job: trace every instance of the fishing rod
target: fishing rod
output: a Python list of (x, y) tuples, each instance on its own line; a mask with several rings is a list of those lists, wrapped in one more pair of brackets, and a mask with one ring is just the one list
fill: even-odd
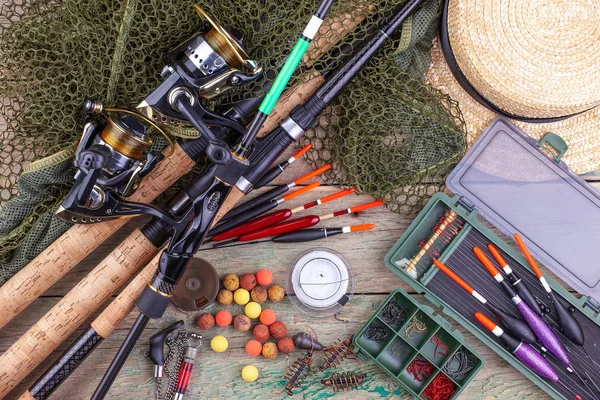
[(29, 388), (20, 398), (20, 400), (45, 400), (70, 376), (97, 347), (101, 342), (108, 338), (127, 315), (133, 310), (135, 298), (141, 293), (148, 280), (156, 273), (157, 263), (150, 262), (126, 287), (89, 325), (84, 331), (69, 347)]
[[(279, 128), (267, 135), (261, 142), (254, 145), (251, 154), (250, 161), (243, 157), (249, 148), (237, 146), (241, 154), (235, 153), (222, 154), (220, 161), (211, 166), (205, 174), (203, 190), (199, 190), (188, 216), (195, 215), (190, 223), (180, 223), (174, 227), (174, 235), (168, 249), (164, 251), (160, 261), (158, 274), (144, 291), (136, 303), (141, 312), (129, 334), (94, 395), (94, 399), (103, 398), (134, 344), (150, 318), (159, 318), (163, 313), (170, 299), (174, 283), (185, 267), (189, 259), (203, 241), (210, 226), (230, 209), (237, 200), (235, 195), (228, 201), (229, 195), (234, 185), (238, 193), (245, 193), (251, 190), (253, 184), (259, 181), (272, 163), (294, 141), (302, 135), (293, 127), (285, 127), (285, 121), (292, 121), (299, 126), (294, 119), (294, 113), (297, 120), (300, 116), (297, 106), (291, 117), (283, 121)], [(345, 64), (332, 76), (337, 84), (337, 93), (341, 90), (382, 44), (401, 24), (420, 2), (414, 0), (392, 19), (363, 49), (357, 53), (358, 57), (352, 57), (354, 67), (349, 71), (344, 69)], [(306, 108), (304, 113), (310, 120), (301, 120), (306, 129), (315, 122), (316, 117), (312, 112), (320, 113), (327, 105), (317, 96), (313, 95), (309, 101), (318, 101), (318, 107)], [(177, 107), (197, 129), (204, 129), (189, 108), (189, 100), (179, 97), (176, 101)], [(329, 89), (321, 95), (329, 98), (329, 103), (334, 97)]]
[(381, 206), (386, 203), (378, 200), (357, 206), (345, 209), (319, 216), (315, 215), (310, 215), (290, 220), (284, 221), (253, 230), (228, 241), (224, 241), (216, 244), (211, 248), (219, 248), (236, 241), (243, 242), (248, 242), (272, 236), (276, 236), (285, 233), (301, 230), (315, 225), (322, 221), (333, 218), (366, 210), (372, 208)]
[[(157, 252), (170, 235), (171, 228), (155, 217), (141, 229), (134, 232), (117, 249), (118, 255), (101, 265), (116, 265), (114, 273), (92, 271), (88, 276), (92, 276), (95, 284), (99, 281), (98, 276), (114, 281), (110, 291), (103, 292), (102, 295), (90, 296), (83, 300), (77, 296), (81, 290), (80, 286), (92, 286), (87, 277), (73, 290), (66, 295), (43, 319), (60, 323), (60, 336), (66, 338), (77, 329), (77, 320), (83, 321), (112, 294), (116, 291), (120, 283), (125, 283), (136, 271), (136, 266), (125, 268), (122, 259), (131, 256), (133, 265), (139, 259), (143, 264), (147, 258), (133, 249), (144, 248), (143, 241), (149, 241), (155, 246)], [(158, 264), (158, 257), (154, 258), (128, 285), (116, 299), (94, 320), (90, 326), (37, 381), (29, 390), (29, 394), (37, 400), (46, 399), (85, 359), (97, 346), (100, 342), (108, 337), (114, 329), (129, 313), (134, 307), (134, 302), (148, 282), (155, 274)], [(60, 341), (54, 341), (52, 346), (35, 346), (25, 363), (11, 358), (4, 363), (6, 357), (12, 353), (11, 349), (20, 348), (22, 342), (32, 342), (34, 337), (39, 337), (41, 331), (50, 329), (37, 323), (4, 354), (0, 358), (4, 365), (12, 366), (18, 364), (16, 368), (9, 368), (12, 376), (19, 378), (27, 374), (59, 345)], [(189, 197), (184, 188), (167, 202), (164, 209), (176, 215), (183, 209)], [(309, 185), (288, 195), (292, 197), (310, 189)], [(60, 314), (65, 309), (71, 309), (69, 316)], [(76, 310), (69, 305), (75, 302), (79, 306)], [(78, 313), (78, 319), (72, 318), (73, 313)], [(88, 312), (84, 314), (79, 310), (84, 309)], [(315, 182), (314, 187), (318, 186), (320, 182)], [(27, 371), (23, 365), (30, 367)], [(149, 252), (149, 257), (154, 254)]]
[(474, 315), (479, 322), (495, 336), (501, 339), (514, 356), (526, 366), (530, 370), (536, 374), (552, 382), (556, 382), (572, 394), (577, 400), (581, 400), (581, 396), (575, 393), (561, 380), (548, 361), (533, 348), (528, 344), (513, 337), (504, 332), (502, 328), (497, 325), (486, 316), (480, 312), (476, 312)]
[[(150, 259), (161, 250), (149, 240), (137, 229), (91, 271), (62, 299), (8, 349), (0, 358), (0, 397), (4, 396), (59, 346), (84, 321), (107, 299), (149, 262), (156, 268), (158, 264), (158, 257)], [(123, 218), (89, 227), (77, 224), (72, 227), (4, 285), (0, 287), (0, 298), (7, 307), (7, 312), (0, 314), (0, 326), (6, 323), (23, 309), (123, 225), (128, 220)], [(190, 170), (196, 164), (185, 151), (196, 151), (200, 149), (195, 139), (175, 143), (175, 153), (162, 161), (141, 183), (137, 191), (127, 200), (136, 201), (150, 201)], [(287, 91), (288, 95), (278, 103), (267, 121), (268, 126), (280, 120), (286, 113), (312, 93), (324, 80), (329, 71), (335, 65), (318, 63), (310, 79), (294, 86)], [(309, 49), (309, 59), (315, 60), (320, 52), (339, 53), (339, 48), (329, 49), (363, 20), (362, 15), (350, 23), (335, 29), (334, 41), (328, 40), (324, 46)], [(362, 44), (364, 37), (360, 38), (342, 46), (344, 54), (351, 53)], [(243, 116), (237, 109), (239, 104), (234, 104), (229, 116), (234, 118)], [(332, 31), (330, 26), (324, 26), (318, 34), (326, 36)], [(259, 106), (261, 96), (247, 101), (253, 101), (252, 110)], [(160, 222), (158, 229), (172, 228), (167, 224)], [(47, 340), (46, 332), (54, 332), (53, 340)], [(260, 138), (269, 131), (264, 128), (259, 131)], [(246, 124), (250, 117), (245, 117), (239, 121)], [(118, 308), (119, 313), (127, 313), (124, 308)], [(67, 358), (67, 362), (70, 366), (75, 360)], [(70, 357), (75, 357), (80, 353), (73, 353)], [(25, 293), (20, 288), (28, 288)]]
[[(290, 116), (283, 120), (277, 129), (271, 132), (272, 137), (288, 141), (287, 137), (296, 140), (302, 137), (307, 130), (314, 125), (318, 116), (323, 111), (354, 77), (366, 62), (378, 51), (381, 46), (399, 27), (414, 10), (418, 7), (422, 0), (410, 0), (397, 12), (381, 25), (379, 30), (373, 33), (360, 49), (356, 51), (339, 67), (332, 73), (328, 75), (327, 80), (312, 94), (304, 105), (298, 105), (291, 111)], [(267, 167), (259, 161), (264, 160), (264, 154), (257, 152), (250, 155), (252, 166), (242, 177), (246, 185), (237, 185), (231, 189), (229, 194), (222, 204), (223, 211), (218, 214), (225, 214), (242, 198), (252, 189), (252, 184), (259, 181)], [(279, 154), (283, 151), (278, 149)]]
[[(5, 325), (48, 289), (127, 222), (127, 219), (117, 219), (108, 224), (103, 222), (91, 228), (77, 224), (72, 226), (49, 246), (38, 254), (23, 268), (0, 287), (0, 302), (5, 305), (6, 311), (0, 315), (0, 328)], [(338, 48), (332, 48), (350, 32), (363, 22), (366, 15), (372, 11), (366, 7), (359, 7), (357, 17), (342, 26), (326, 24), (320, 28), (319, 35), (329, 38), (318, 46), (312, 47), (307, 50), (305, 66), (313, 70), (308, 79), (294, 85), (276, 106), (263, 127), (258, 133), (258, 137), (264, 137), (296, 105), (301, 103), (316, 90), (330, 70), (340, 63), (339, 55), (352, 53), (354, 48), (360, 46), (364, 38), (364, 33), (358, 34), (352, 42), (344, 44)], [(169, 157), (162, 160), (141, 182), (137, 190), (128, 200), (135, 202), (148, 203), (172, 185), (180, 178), (192, 170), (197, 161), (192, 154), (188, 154), (181, 148), (180, 143), (193, 142), (188, 140), (182, 142), (178, 140), (175, 144), (175, 152)], [(320, 62), (313, 65), (313, 61), (320, 58), (326, 52), (333, 55), (330, 62)], [(150, 108), (138, 108), (149, 117), (158, 115)], [(138, 262), (139, 269), (146, 263), (139, 258), (132, 262)], [(267, 70), (264, 74), (270, 77), (275, 74), (273, 70)], [(256, 109), (263, 97), (257, 96)], [(267, 90), (270, 80), (262, 86)], [(251, 116), (241, 122), (246, 125)], [(234, 104), (231, 116), (236, 113)]]
[[(35, 324), (14, 343), (0, 357), (0, 374), (2, 382), (0, 386), (0, 397), (5, 395), (58, 347), (62, 341), (75, 332), (78, 326), (84, 321), (124, 284), (130, 279), (157, 254), (172, 232), (171, 226), (158, 218), (154, 218), (143, 227), (134, 231), (114, 250), (109, 254)], [(185, 187), (177, 193), (163, 205), (162, 210), (176, 217), (190, 206), (190, 194)], [(201, 147), (196, 141), (184, 141), (179, 147), (198, 157)], [(250, 101), (237, 105), (237, 119), (244, 113), (251, 113), (256, 107)], [(111, 221), (107, 226), (112, 228), (111, 232), (119, 228), (125, 219)], [(79, 238), (75, 243), (81, 246), (80, 253), (85, 254), (87, 242)], [(104, 232), (104, 225), (94, 225), (92, 229), (86, 228), (92, 232)], [(157, 166), (158, 171), (166, 165), (177, 171), (167, 159)], [(62, 243), (60, 252), (56, 252), (58, 258), (66, 252), (66, 244)], [(37, 281), (23, 287), (42, 286), (41, 277)], [(223, 134), (224, 127), (211, 127), (217, 134)], [(53, 340), (48, 340), (46, 332), (53, 332)], [(88, 343), (81, 347), (89, 351), (93, 349)], [(61, 274), (61, 268), (57, 268), (55, 274)], [(10, 288), (7, 284), (0, 289)], [(78, 352), (69, 357), (77, 357)], [(74, 364), (72, 359), (67, 365)]]
[[(76, 162), (79, 166), (75, 184), (57, 212), (58, 216), (70, 223), (85, 224), (102, 222), (92, 229), (75, 225), (39, 254), (0, 288), (0, 298), (7, 311), (0, 316), (0, 328), (7, 323), (117, 230), (126, 223), (126, 219), (104, 224), (109, 219), (117, 219), (108, 198), (115, 196), (129, 196), (128, 201), (149, 203), (182, 176), (191, 171), (197, 161), (205, 156), (201, 139), (174, 142), (158, 127), (170, 144), (163, 153), (150, 151), (151, 140), (145, 127), (139, 120), (151, 126), (171, 122), (146, 113), (139, 114), (130, 110), (107, 108), (99, 102), (87, 101), (83, 107), (83, 131), (76, 153)], [(197, 97), (204, 99), (215, 97), (202, 88), (211, 88), (222, 94), (231, 88), (259, 78), (261, 69), (260, 65), (250, 59), (236, 39), (214, 21), (203, 19), (202, 28), (184, 43), (192, 47), (200, 46), (208, 57), (224, 61), (213, 69), (192, 68), (184, 49), (178, 48), (171, 52), (170, 57), (174, 66), (182, 64), (190, 80), (197, 83)], [(233, 105), (218, 114), (210, 113), (212, 126), (215, 137), (225, 139), (231, 129), (243, 130), (241, 123), (247, 123), (258, 108), (260, 99), (253, 99), (243, 102), (244, 106)], [(243, 62), (226, 58), (233, 46), (238, 47)], [(220, 79), (225, 75), (235, 77), (236, 83)], [(220, 35), (227, 36), (230, 40), (213, 40)], [(89, 216), (90, 207), (96, 211)], [(252, 64), (252, 70), (245, 68)]]
[(372, 224), (363, 224), (359, 225), (331, 228), (312, 228), (295, 231), (290, 232), (275, 236), (271, 239), (247, 242), (235, 243), (230, 244), (217, 247), (214, 246), (203, 250), (219, 249), (266, 243), (299, 243), (324, 239), (340, 234), (345, 234), (374, 229), (376, 225)]
[[(352, 57), (348, 59), (308, 101), (306, 105), (297, 107), (292, 111), (292, 115), (283, 121), (278, 128), (270, 133), (261, 141), (253, 144), (249, 160), (243, 156), (249, 151), (246, 147), (240, 148), (240, 154), (234, 152), (221, 154), (221, 157), (212, 157), (219, 161), (209, 167), (204, 176), (203, 185), (196, 185), (197, 193), (186, 219), (182, 219), (178, 222), (164, 218), (170, 223), (174, 223), (174, 234), (169, 246), (162, 254), (157, 275), (146, 288), (136, 303), (140, 314), (92, 398), (97, 399), (104, 398), (110, 386), (131, 350), (150, 318), (160, 318), (169, 302), (175, 282), (187, 264), (188, 260), (201, 244), (214, 221), (220, 219), (237, 201), (240, 195), (250, 191), (253, 184), (259, 181), (270, 166), (285, 150), (293, 141), (299, 139), (316, 120), (317, 116), (351, 80), (359, 70), (420, 3), (421, 0), (411, 0), (395, 15)], [(195, 128), (202, 131), (204, 127), (191, 111), (189, 99), (180, 97), (175, 100), (176, 106)], [(235, 194), (230, 195), (235, 186)]]
[[(257, 122), (256, 117), (249, 130), (242, 138), (233, 152), (225, 144), (217, 142), (204, 122), (195, 111), (189, 97), (183, 93), (177, 96), (173, 96), (172, 103), (177, 111), (209, 141), (205, 151), (213, 164), (209, 166), (197, 183), (191, 189), (194, 193), (192, 205), (183, 218), (175, 220), (162, 213), (163, 220), (173, 226), (172, 239), (167, 249), (162, 253), (159, 264), (159, 272), (142, 293), (135, 304), (141, 312), (130, 332), (94, 393), (91, 399), (103, 399), (145, 327), (151, 318), (160, 318), (171, 299), (175, 283), (183, 271), (193, 253), (197, 250), (222, 208), (222, 199), (226, 198), (234, 184), (250, 189), (242, 174), (250, 165), (250, 161), (246, 158), (249, 148), (266, 117)], [(307, 49), (333, 2), (332, 0), (324, 0), (313, 16), (263, 101), (258, 109), (267, 114), (271, 111)], [(267, 134), (266, 143), (275, 144), (276, 152), (263, 146), (263, 156), (259, 163), (263, 169), (255, 184), (280, 154), (289, 146), (291, 139), (270, 141)], [(149, 207), (141, 210), (151, 215), (161, 214), (159, 210)], [(256, 149), (252, 149), (252, 153), (257, 153)]]
[[(267, 214), (238, 225), (230, 229), (218, 234), (211, 238), (211, 241), (217, 242), (243, 235), (285, 220), (289, 218), (296, 213), (316, 206), (321, 205), (340, 198), (355, 192), (353, 188), (337, 192), (295, 208), (293, 209), (284, 209)], [(204, 243), (205, 244), (209, 242), (207, 239)], [(209, 235), (212, 233), (209, 230)]]
[(228, 228), (221, 228), (224, 224), (235, 218), (237, 222), (236, 225), (254, 217), (248, 218), (249, 212), (254, 209), (265, 205), (270, 200), (285, 193), (290, 189), (318, 175), (331, 169), (331, 164), (327, 164), (287, 184), (277, 186), (244, 203), (228, 212), (221, 220), (226, 222), (212, 229), (209, 235), (215, 235), (224, 231), (235, 225), (226, 225)]
[[(0, 302), (5, 305), (6, 312), (0, 314), (0, 329), (79, 263), (89, 254), (126, 223), (128, 219), (117, 219), (108, 224), (103, 222), (92, 228), (76, 224), (72, 226), (49, 246), (38, 254), (23, 268), (0, 287)], [(340, 48), (331, 48), (364, 21), (364, 17), (371, 11), (366, 7), (358, 7), (358, 17), (342, 26), (324, 25), (318, 33), (328, 38), (322, 45), (309, 48), (306, 54), (306, 67), (314, 70), (309, 79), (294, 85), (276, 106), (257, 136), (264, 137), (296, 105), (302, 103), (306, 97), (310, 96), (324, 80), (329, 71), (339, 63), (339, 55), (352, 53), (354, 48), (360, 46), (364, 38), (361, 32), (352, 42), (343, 44)], [(186, 174), (191, 171), (198, 161), (193, 154), (189, 154), (179, 145), (193, 140), (177, 141), (175, 143), (175, 153), (164, 159), (142, 180), (134, 194), (127, 200), (148, 203)], [(147, 103), (142, 102), (137, 109), (151, 119), (159, 116)], [(326, 53), (333, 54), (330, 62), (311, 63)], [(236, 114), (237, 104), (233, 104), (231, 111), (222, 114), (233, 118)], [(254, 109), (258, 108), (263, 96), (256, 96)], [(250, 120), (251, 115), (239, 121), (245, 126)], [(264, 74), (270, 77), (276, 73), (268, 69)], [(263, 85), (263, 90), (269, 90), (270, 80)], [(169, 118), (160, 121), (170, 123)], [(27, 287), (26, 292), (20, 289)]]

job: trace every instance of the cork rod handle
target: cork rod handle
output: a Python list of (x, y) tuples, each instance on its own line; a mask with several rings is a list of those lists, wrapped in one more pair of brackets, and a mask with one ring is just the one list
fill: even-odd
[[(72, 227), (2, 286), (0, 288), (0, 304), (4, 305), (5, 312), (0, 314), (0, 329), (4, 326), (115, 232), (125, 224), (126, 218), (93, 225), (76, 225)], [(194, 163), (176, 143), (175, 151), (171, 156), (166, 158), (143, 180), (135, 194), (129, 198), (133, 201), (146, 202), (151, 201), (181, 177), (191, 171)], [(325, 24), (305, 54), (305, 63), (309, 64), (350, 32), (363, 20), (367, 13), (372, 11), (372, 7), (363, 5), (354, 12), (333, 16), (332, 24)], [(262, 137), (275, 128), (282, 118), (289, 114), (293, 107), (304, 102), (324, 80), (318, 73), (291, 89), (286, 91), (257, 136)], [(222, 207), (223, 211), (228, 210), (242, 197), (237, 193), (229, 203)], [(214, 221), (218, 221), (222, 217), (221, 213)]]
[(160, 252), (159, 252), (126, 287), (117, 297), (114, 301), (109, 304), (95, 320), (91, 323), (91, 327), (101, 336), (106, 339), (123, 320), (134, 308), (136, 299), (138, 298), (144, 288), (151, 280), (157, 271)]
[(136, 298), (140, 295), (144, 287), (156, 272), (158, 266), (156, 257), (143, 269), (91, 324), (89, 328), (54, 362), (28, 391), (22, 394), (20, 399), (24, 400), (34, 398), (38, 400), (47, 399), (94, 350), (101, 341), (107, 338), (129, 313), (133, 310)]
[[(0, 329), (4, 326), (93, 251), (109, 237), (126, 223), (128, 219), (121, 219), (90, 225), (75, 225), (66, 232), (10, 279), (4, 285), (0, 286), (0, 302), (3, 306), (4, 311), (0, 314)], [(134, 195), (129, 198), (133, 201), (149, 202), (173, 184), (178, 179), (190, 171), (194, 165), (194, 161), (189, 158), (177, 144), (174, 154), (166, 158), (141, 182), (140, 186)]]
[[(136, 230), (98, 265), (49, 311), (5, 352), (0, 357), (0, 398), (2, 398), (35, 368), (65, 340), (98, 308), (137, 272), (151, 260), (154, 255), (158, 261), (158, 249), (147, 240), (140, 230)], [(113, 314), (107, 314), (109, 318), (102, 324), (98, 324), (98, 329), (105, 332), (110, 330), (111, 321), (118, 321)]]

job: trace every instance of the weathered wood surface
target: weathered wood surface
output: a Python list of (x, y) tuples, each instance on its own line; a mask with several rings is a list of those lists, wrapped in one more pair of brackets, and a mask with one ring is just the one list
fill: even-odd
[[(387, 268), (383, 262), (384, 255), (409, 225), (413, 218), (391, 213), (383, 208), (366, 211), (360, 217), (346, 216), (327, 221), (324, 226), (338, 226), (362, 223), (373, 223), (377, 225), (373, 231), (334, 237), (320, 242), (290, 245), (263, 244), (223, 250), (203, 251), (197, 255), (211, 262), (222, 274), (230, 272), (239, 274), (269, 267), (274, 273), (276, 283), (284, 284), (286, 271), (296, 255), (307, 249), (318, 246), (329, 247), (345, 255), (356, 272), (356, 293), (339, 317), (345, 321), (338, 321), (334, 318), (312, 319), (297, 311), (286, 299), (277, 305), (267, 302), (266, 306), (274, 309), (292, 334), (311, 326), (317, 333), (321, 341), (328, 344), (338, 338), (356, 332), (374, 312), (389, 292), (399, 287), (413, 294), (418, 301), (427, 302)], [(303, 354), (297, 350), (289, 358), (281, 355), (273, 360), (266, 360), (261, 357), (253, 358), (245, 354), (244, 345), (252, 334), (238, 332), (230, 328), (216, 328), (204, 334), (205, 339), (191, 383), (188, 398), (270, 398), (283, 397), (283, 375), (289, 363)], [(486, 359), (486, 366), (464, 392), (461, 399), (544, 399), (549, 397), (479, 341), (455, 323), (469, 344)], [(78, 266), (0, 331), (0, 351), (4, 351), (68, 292), (86, 274), (132, 231), (142, 223), (142, 219), (131, 221)], [(151, 362), (143, 355), (150, 336), (177, 319), (185, 319), (188, 329), (193, 329), (195, 319), (200, 313), (184, 313), (171, 306), (162, 321), (152, 321), (146, 330), (109, 394), (110, 399), (143, 399), (155, 397)], [(53, 396), (57, 399), (88, 399), (95, 388), (135, 318), (133, 312), (62, 386)], [(391, 379), (378, 369), (363, 363), (357, 365), (355, 361), (343, 363), (344, 370), (361, 370), (368, 373), (369, 380), (362, 390), (335, 394), (339, 398), (382, 398), (394, 396), (410, 398), (405, 391), (398, 388)], [(56, 359), (81, 332), (81, 328), (8, 395), (8, 399), (17, 398)], [(366, 196), (351, 196), (311, 210), (315, 213), (321, 214), (359, 204), (371, 200)], [(330, 390), (316, 383), (306, 384), (303, 392), (295, 397), (316, 398), (333, 396)], [(323, 186), (289, 203), (293, 207), (334, 192), (339, 188)], [(287, 182), (309, 171), (309, 167), (302, 162), (297, 162), (278, 178), (277, 183)], [(209, 339), (218, 333), (228, 337), (230, 345), (226, 353), (216, 354), (210, 350)], [(256, 365), (260, 372), (259, 380), (253, 383), (243, 382), (239, 374), (243, 366), (251, 363)], [(233, 315), (243, 312), (240, 306), (229, 306)], [(214, 306), (209, 311), (216, 312), (220, 307)], [(600, 182), (592, 184), (600, 189)]]

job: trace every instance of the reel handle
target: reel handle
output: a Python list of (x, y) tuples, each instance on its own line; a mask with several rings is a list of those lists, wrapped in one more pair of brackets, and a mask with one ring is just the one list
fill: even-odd
[(80, 178), (78, 178), (74, 186), (79, 188), (76, 195), (75, 201), (80, 205), (85, 205), (89, 197), (94, 186), (98, 179), (103, 168), (105, 168), (109, 164), (111, 157), (110, 151), (101, 146), (93, 145), (87, 150), (80, 152), (75, 159), (74, 164), (80, 171), (82, 173)]

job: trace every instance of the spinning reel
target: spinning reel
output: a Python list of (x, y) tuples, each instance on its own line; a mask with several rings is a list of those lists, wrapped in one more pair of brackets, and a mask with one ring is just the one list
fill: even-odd
[(177, 104), (177, 98), (186, 97), (194, 108), (207, 123), (224, 124), (229, 127), (228, 121), (221, 116), (210, 112), (202, 107), (199, 100), (209, 100), (231, 89), (255, 80), (262, 75), (262, 68), (257, 62), (250, 59), (241, 42), (241, 38), (233, 35), (216, 22), (198, 5), (194, 5), (194, 9), (202, 20), (202, 29), (171, 52), (168, 57), (169, 63), (163, 70), (161, 76), (166, 80), (137, 107), (143, 113), (157, 123), (188, 125), (191, 123), (181, 113)]
[[(152, 142), (142, 121), (153, 127), (165, 137), (170, 145), (166, 157), (174, 151), (174, 143), (164, 130), (147, 118), (130, 110), (114, 108), (105, 108), (101, 102), (89, 100), (83, 106), (84, 125), (83, 132), (77, 149), (74, 164), (77, 169), (74, 185), (57, 213), (61, 218), (71, 222), (87, 223), (100, 222), (103, 217), (112, 215), (112, 210), (108, 204), (112, 203), (111, 198), (132, 195), (138, 187), (140, 181), (166, 156), (159, 152), (149, 151)], [(103, 210), (96, 216), (89, 216), (89, 211)], [(92, 118), (103, 113), (105, 118)]]
[[(211, 112), (203, 106), (202, 100), (208, 100), (233, 88), (257, 79), (262, 73), (262, 68), (254, 61), (250, 60), (239, 39), (235, 38), (206, 14), (199, 6), (195, 5), (195, 9), (203, 21), (203, 29), (174, 50), (169, 56), (170, 63), (163, 71), (164, 81), (137, 107), (144, 115), (129, 110), (106, 108), (101, 102), (86, 101), (83, 111), (85, 124), (82, 137), (76, 152), (75, 165), (77, 169), (74, 185), (57, 212), (59, 217), (69, 222), (86, 224), (145, 213), (164, 218), (164, 214), (152, 206), (122, 200), (134, 193), (143, 177), (152, 171), (164, 157), (162, 153), (147, 151), (152, 143), (147, 133), (147, 125), (154, 127), (168, 140), (171, 154), (175, 145), (159, 124), (190, 124), (200, 132), (199, 142), (210, 160), (216, 164), (227, 164), (233, 155), (224, 140), (227, 131), (221, 130), (217, 136), (207, 125), (224, 127), (241, 136), (247, 131), (236, 119), (235, 111), (230, 110), (224, 115)], [(104, 123), (91, 116), (103, 113), (107, 114)]]

